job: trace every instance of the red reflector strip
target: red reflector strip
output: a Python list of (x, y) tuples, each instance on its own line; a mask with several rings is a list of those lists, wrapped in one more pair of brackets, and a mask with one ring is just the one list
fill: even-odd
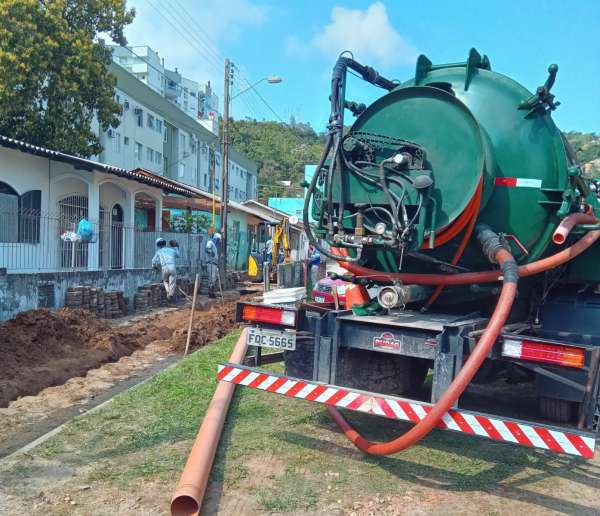
[(521, 340), (505, 338), (502, 351), (503, 356), (561, 366), (577, 368), (583, 368), (585, 361), (585, 349), (559, 344), (540, 342), (525, 339)]
[(513, 187), (537, 188), (541, 188), (542, 184), (542, 180), (538, 179), (525, 178), (505, 177), (496, 177), (494, 183), (496, 186)]
[[(431, 409), (431, 404), (355, 391), (351, 389), (287, 377), (275, 374), (260, 372), (244, 366), (226, 364), (219, 365), (218, 378), (234, 384), (241, 384), (250, 373), (259, 375), (246, 386), (265, 391), (274, 392), (287, 397), (303, 399), (338, 407), (397, 420), (416, 422), (421, 421)], [(459, 410), (449, 410), (438, 423), (438, 428), (487, 438), (496, 441), (504, 442), (587, 458), (594, 457), (595, 439), (591, 434), (535, 424), (523, 421), (507, 420), (499, 417)]]
[(495, 185), (497, 186), (516, 187), (517, 182), (517, 178), (503, 177), (496, 177), (495, 180)]

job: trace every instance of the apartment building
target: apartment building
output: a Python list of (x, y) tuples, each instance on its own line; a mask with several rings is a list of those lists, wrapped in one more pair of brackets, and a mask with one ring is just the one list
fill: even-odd
[(113, 61), (120, 65), (137, 78), (173, 103), (191, 117), (196, 119), (214, 134), (218, 134), (218, 126), (219, 110), (218, 105), (219, 99), (212, 89), (210, 83), (202, 84), (183, 76), (177, 69), (169, 70), (164, 66), (164, 62), (154, 50), (147, 46), (135, 46), (129, 47), (111, 46), (113, 53)]
[[(117, 78), (115, 94), (123, 109), (121, 123), (117, 128), (102, 132), (97, 127), (104, 150), (96, 159), (101, 162), (129, 170), (141, 168), (190, 185), (210, 193), (221, 195), (221, 156), (218, 136), (205, 127), (199, 120), (182, 109), (156, 86), (156, 81), (132, 64), (129, 68), (138, 72), (134, 73), (114, 61), (110, 66), (110, 70)], [(236, 150), (231, 148), (229, 177), (230, 199), (239, 202), (256, 197), (257, 165)], [(214, 106), (215, 96), (208, 90), (210, 97), (208, 106)], [(164, 75), (169, 78), (178, 78), (173, 75)]]

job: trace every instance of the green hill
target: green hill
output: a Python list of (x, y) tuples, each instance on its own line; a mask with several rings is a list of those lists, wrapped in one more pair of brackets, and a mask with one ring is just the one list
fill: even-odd
[(577, 160), (580, 164), (588, 163), (592, 162), (592, 176), (596, 178), (600, 176), (600, 136), (594, 133), (584, 133), (572, 131), (564, 133), (566, 137), (575, 151)]
[[(270, 196), (289, 196), (302, 195), (302, 191), (298, 186), (304, 176), (304, 165), (317, 162), (323, 149), (324, 137), (317, 135), (309, 125), (298, 123), (283, 124), (275, 122), (263, 122), (251, 120), (237, 120), (231, 122), (231, 137), (232, 145), (251, 159), (258, 163), (259, 169), (258, 181), (259, 185), (259, 199), (263, 201)], [(277, 181), (291, 181), (290, 187), (281, 186)]]

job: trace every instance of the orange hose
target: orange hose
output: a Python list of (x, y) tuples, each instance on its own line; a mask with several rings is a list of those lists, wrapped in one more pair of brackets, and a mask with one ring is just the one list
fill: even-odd
[[(497, 305), (480, 339), (467, 360), (443, 395), (427, 413), (425, 417), (407, 432), (390, 441), (381, 443), (372, 442), (364, 438), (351, 426), (337, 409), (333, 407), (328, 407), (328, 411), (338, 425), (353, 444), (363, 452), (375, 455), (387, 455), (399, 452), (413, 445), (427, 435), (436, 425), (462, 394), (486, 358), (499, 335), (510, 313), (517, 290), (517, 283), (504, 281)], [(504, 249), (500, 249), (496, 255), (496, 261), (501, 264), (506, 261), (514, 261), (512, 255)]]
[[(483, 175), (482, 175), (474, 195), (458, 218), (449, 225), (444, 228), (435, 236), (434, 247), (438, 247), (446, 243), (455, 237), (469, 224), (472, 219), (477, 217), (481, 201), (483, 182)], [(425, 249), (429, 249), (427, 238), (420, 248)]]
[[(475, 227), (481, 203), (483, 180), (481, 177), (475, 196), (475, 202), (473, 206), (473, 211), (468, 225), (460, 244), (451, 261), (451, 265), (456, 265), (462, 256)], [(424, 305), (422, 309), (426, 310), (435, 302), (441, 293), (445, 285), (438, 285)]]
[[(370, 279), (376, 282), (384, 282), (401, 281), (408, 284), (412, 283), (424, 285), (464, 285), (476, 283), (485, 283), (498, 281), (502, 273), (498, 270), (451, 274), (390, 273), (383, 272), (372, 269), (350, 262), (338, 262), (341, 266), (356, 276)], [(581, 239), (571, 246), (566, 248), (551, 256), (520, 266), (518, 270), (520, 277), (528, 277), (559, 266), (573, 259), (594, 244), (600, 237), (600, 230), (595, 230), (587, 233)]]
[(573, 228), (579, 224), (592, 224), (598, 221), (597, 220), (593, 213), (573, 213), (564, 218), (554, 232), (552, 239), (554, 243), (558, 245), (563, 244)]

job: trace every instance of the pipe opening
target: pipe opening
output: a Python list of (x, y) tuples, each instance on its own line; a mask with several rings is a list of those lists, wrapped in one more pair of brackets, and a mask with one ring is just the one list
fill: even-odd
[(171, 512), (172, 516), (192, 516), (198, 513), (199, 509), (199, 504), (193, 497), (185, 495), (181, 495), (174, 499), (171, 504)]

